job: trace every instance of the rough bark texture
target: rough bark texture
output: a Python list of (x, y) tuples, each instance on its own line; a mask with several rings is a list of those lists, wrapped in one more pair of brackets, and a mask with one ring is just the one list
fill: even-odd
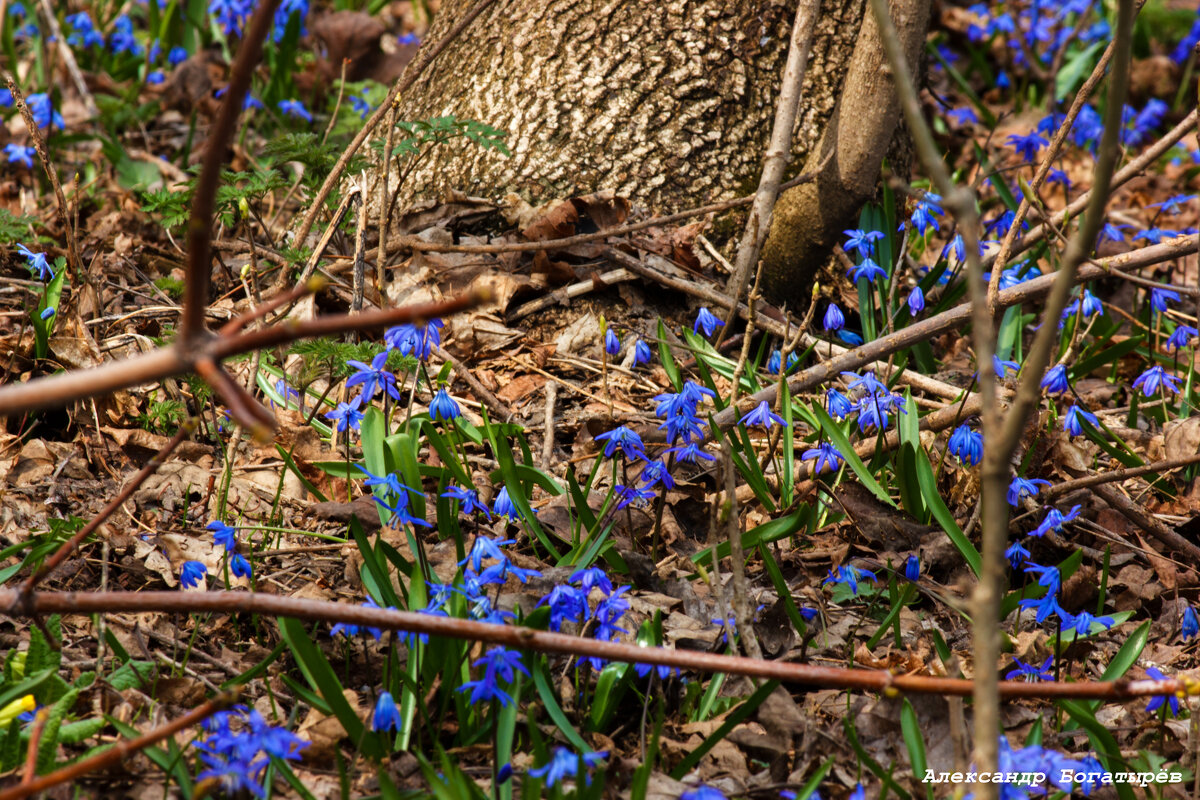
[[(656, 211), (671, 211), (752, 192), (757, 184), (785, 62), (795, 3), (770, 0), (546, 0), (498, 0), (451, 46), (400, 103), (400, 119), (419, 119), (446, 114), (481, 121), (507, 132), (511, 159), (464, 144), (442, 147), (408, 179), (399, 200), (402, 206), (415, 199), (441, 197), (450, 189), (497, 199), (512, 191), (534, 203), (609, 188)], [(864, 0), (823, 0), (794, 137), (793, 160), (800, 164), (835, 107), (864, 11)], [(443, 4), (426, 41), (436, 41), (471, 2), (452, 0)]]
[[(817, 170), (829, 158), (817, 181), (790, 189), (778, 199), (766, 245), (762, 254), (764, 287), (769, 296), (801, 307), (806, 302), (813, 275), (834, 245), (844, 237), (843, 230), (853, 225), (859, 207), (874, 196), (883, 158), (895, 134), (900, 117), (900, 104), (882, 46), (874, 15), (868, 13), (863, 21), (837, 107), (825, 127), (819, 145), (808, 154), (804, 172)], [(929, 0), (891, 0), (891, 15), (912, 73), (923, 47), (929, 19)]]

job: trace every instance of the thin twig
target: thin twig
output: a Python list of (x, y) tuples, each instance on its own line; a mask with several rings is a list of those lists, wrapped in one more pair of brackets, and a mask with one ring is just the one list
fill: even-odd
[[(790, 684), (856, 690), (969, 696), (973, 687), (970, 681), (909, 674), (897, 675), (885, 670), (854, 669), (755, 659), (704, 652), (597, 640), (512, 625), (498, 625), (459, 618), (241, 591), (179, 592), (175, 591), (34, 593), (23, 601), (16, 590), (0, 588), (0, 608), (13, 617), (27, 617), (33, 614), (145, 613), (244, 613), (373, 627), (496, 644), (539, 652), (673, 667), (705, 673), (721, 672), (782, 681)], [(1002, 682), (999, 689), (1004, 698), (1084, 698), (1114, 700), (1175, 693), (1200, 695), (1200, 681), (1185, 677), (1163, 681), (1137, 680), (1027, 683), (1023, 681)]]

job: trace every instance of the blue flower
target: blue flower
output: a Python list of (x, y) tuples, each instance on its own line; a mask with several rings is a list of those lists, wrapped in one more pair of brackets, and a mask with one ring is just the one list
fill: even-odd
[(598, 567), (591, 567), (578, 570), (569, 576), (568, 581), (573, 584), (579, 584), (585, 598), (594, 589), (598, 589), (607, 596), (613, 594), (614, 588), (604, 570)]
[(1186, 607), (1183, 615), (1181, 625), (1181, 633), (1182, 637), (1185, 642), (1192, 638), (1196, 637), (1200, 632), (1200, 622), (1194, 609), (1190, 605)]
[(1067, 377), (1066, 365), (1059, 364), (1051, 368), (1042, 379), (1039, 386), (1052, 394), (1063, 393), (1069, 391), (1070, 387)]
[(587, 594), (581, 589), (567, 585), (558, 585), (538, 602), (537, 606), (548, 605), (550, 609), (550, 619), (549, 626), (552, 631), (559, 632), (564, 621), (579, 624), (588, 614)]
[(1048, 591), (1041, 599), (1025, 598), (1018, 603), (1021, 608), (1036, 608), (1035, 621), (1040, 625), (1056, 613), (1065, 619), (1068, 615), (1062, 610), (1057, 601), (1057, 594)]
[(1162, 366), (1156, 365), (1143, 372), (1134, 382), (1132, 388), (1141, 389), (1143, 396), (1148, 398), (1158, 393), (1160, 387), (1164, 387), (1174, 393), (1179, 393), (1180, 378), (1166, 374)]
[(114, 55), (118, 55), (124, 52), (137, 56), (144, 52), (134, 36), (132, 22), (127, 15), (122, 14), (113, 21), (113, 31), (110, 37), (110, 47)]
[(1122, 230), (1131, 227), (1128, 225), (1120, 225), (1112, 223), (1106, 223), (1102, 228), (1097, 240), (1098, 245), (1105, 241), (1122, 242), (1126, 241)]
[(612, 328), (607, 328), (605, 335), (605, 351), (608, 355), (613, 356), (619, 355), (621, 348), (620, 340)]
[[(1177, 716), (1179, 711), (1179, 699), (1173, 694), (1168, 695), (1159, 695), (1151, 699), (1146, 708), (1146, 712), (1154, 712), (1166, 704), (1168, 705), (1172, 716)], [(1160, 671), (1153, 667), (1147, 667), (1146, 671), (1148, 678), (1158, 681), (1163, 681), (1167, 680), (1166, 676)]]
[(1168, 351), (1176, 351), (1189, 345), (1192, 339), (1196, 338), (1199, 332), (1197, 328), (1184, 324), (1178, 324), (1165, 344)]
[(1033, 664), (1027, 664), (1014, 657), (1014, 668), (1004, 676), (1006, 680), (1023, 680), (1027, 682), (1054, 681), (1053, 675), (1048, 670), (1053, 661), (1053, 656), (1049, 656), (1040, 667)]
[(181, 570), (180, 577), (180, 581), (183, 586), (187, 588), (192, 588), (202, 584), (207, 574), (207, 568), (203, 563), (194, 560), (184, 561)]
[(252, 569), (248, 560), (240, 554), (234, 553), (230, 558), (230, 569), (233, 575), (240, 578), (250, 578), (252, 574)]
[(1095, 415), (1074, 403), (1065, 414), (1063, 422), (1063, 429), (1071, 436), (1078, 436), (1083, 433), (1082, 422), (1086, 422), (1091, 426), (1095, 428), (1099, 428), (1099, 423), (1098, 419)]
[(364, 403), (369, 403), (381, 389), (395, 401), (400, 401), (400, 396), (395, 375), (385, 367), (389, 352), (384, 350), (374, 356), (370, 365), (363, 362), (351, 359), (346, 362), (348, 366), (354, 367), (357, 371), (346, 380), (346, 389), (362, 384), (362, 388), (359, 400)]
[(845, 323), (845, 319), (843, 314), (839, 307), (835, 303), (831, 303), (827, 308), (823, 318), (823, 326), (825, 331), (837, 331), (842, 329)]
[(398, 731), (402, 723), (401, 717), (392, 695), (387, 691), (381, 691), (375, 705), (372, 723), (373, 730), (384, 731), (389, 730)]
[(496, 497), (493, 506), (493, 511), (499, 516), (506, 517), (511, 520), (518, 520), (522, 518), (521, 513), (510, 498), (507, 486), (501, 488)]
[(15, 163), (31, 169), (33, 166), (33, 157), (36, 153), (36, 148), (24, 146), (13, 143), (5, 144), (3, 149), (8, 163)]
[(229, 796), (236, 796), (248, 791), (259, 797), (266, 797), (266, 791), (261, 783), (262, 775), (271, 758), (297, 760), (308, 743), (286, 730), (268, 725), (259, 712), (246, 710), (244, 706), (236, 706), (233, 710), (219, 712), (204, 722), (206, 737), (194, 743), (206, 768), (196, 776), (198, 781), (213, 780), (218, 784), (220, 792)]
[[(262, 102), (247, 92), (242, 101), (242, 110), (245, 111), (252, 109), (261, 109), (265, 108)], [(215, 98), (223, 98), (228, 90), (228, 85), (216, 91)]]
[(674, 489), (675, 483), (667, 468), (667, 465), (660, 459), (658, 460), (649, 460), (639, 476), (643, 484), (644, 488), (651, 488), (657, 484), (661, 484), (665, 489), (670, 490)]
[(1151, 291), (1151, 307), (1155, 312), (1162, 313), (1168, 310), (1167, 302), (1180, 302), (1180, 295), (1176, 291), (1169, 289), (1153, 288)]
[(853, 595), (858, 595), (858, 582), (862, 580), (878, 581), (873, 573), (850, 565), (843, 565), (834, 570), (832, 568), (822, 583), (844, 584), (849, 586)]
[(1056, 595), (1061, 585), (1061, 574), (1057, 567), (1053, 566), (1044, 566), (1035, 564), (1030, 562), (1023, 567), (1024, 572), (1038, 575), (1038, 584), (1046, 588), (1048, 595)]
[(1089, 317), (1099, 313), (1103, 315), (1103, 306), (1100, 300), (1094, 296), (1091, 292), (1085, 289), (1082, 295), (1082, 309), (1084, 316)]
[(685, 791), (680, 795), (679, 800), (727, 800), (726, 796), (719, 790), (713, 787), (706, 785), (701, 785), (695, 788)]
[(56, 310), (54, 307), (48, 306), (41, 311), (39, 315), (40, 319), (44, 320), (48, 320), (56, 314)]
[[(773, 350), (768, 360), (767, 367), (768, 374), (779, 374), (782, 364), (782, 353), (778, 350)], [(793, 352), (788, 355), (788, 360), (787, 368), (790, 373), (799, 361), (797, 354)]]
[(851, 331), (843, 329), (837, 332), (838, 338), (843, 342), (852, 347), (857, 347), (863, 344), (864, 341), (861, 335)]
[(441, 344), (440, 329), (445, 326), (441, 320), (435, 319), (423, 325), (404, 324), (390, 328), (385, 333), (385, 342), (388, 348), (397, 350), (404, 356), (412, 355), (418, 359), (424, 361), (428, 359), (433, 350)]
[(165, 75), (162, 70), (154, 70), (147, 75), (146, 81), (148, 85), (158, 85), (165, 82)]
[(643, 340), (639, 339), (635, 342), (634, 353), (634, 358), (633, 365), (637, 366), (649, 363), (651, 361), (652, 355), (650, 348)]
[(363, 96), (357, 95), (351, 95), (350, 99), (352, 110), (359, 115), (361, 119), (366, 119), (371, 110), (371, 105), (364, 94)]
[(40, 279), (44, 281), (55, 276), (47, 260), (45, 253), (35, 253), (31, 251), (23, 244), (16, 244), (16, 250), (26, 258), (28, 267), (32, 273), (36, 273)]
[(277, 103), (277, 106), (284, 115), (298, 118), (310, 123), (313, 122), (313, 116), (305, 107), (302, 101), (296, 100), (282, 100)]
[(864, 257), (860, 263), (847, 270), (847, 277), (855, 283), (864, 278), (869, 282), (873, 282), (876, 278), (887, 278), (887, 272), (869, 257)]
[(529, 676), (529, 672), (522, 662), (521, 652), (498, 646), (490, 648), (484, 656), (474, 662), (475, 667), (484, 666), (484, 675), (480, 680), (464, 682), (457, 691), (471, 693), (469, 701), (474, 704), (487, 700), (497, 700), (503, 707), (513, 702), (513, 698), (500, 687), (500, 681), (510, 685), (514, 680), (517, 670)]
[(1040, 149), (1049, 143), (1047, 139), (1041, 136), (1035, 131), (1031, 131), (1028, 135), (1022, 136), (1014, 134), (1009, 136), (1006, 141), (1024, 161), (1031, 162), (1035, 159)]
[(227, 552), (231, 552), (235, 550), (238, 542), (236, 529), (220, 521), (214, 520), (206, 526), (207, 530), (212, 531), (215, 543), (223, 546)]
[(831, 388), (827, 390), (827, 411), (832, 418), (839, 420), (844, 419), (850, 415), (854, 409), (853, 403), (844, 395), (835, 388)]
[(783, 418), (775, 414), (771, 410), (770, 403), (764, 400), (754, 409), (745, 415), (739, 420), (739, 424), (749, 426), (760, 426), (768, 429), (776, 425), (786, 427), (787, 423)]
[(177, 66), (188, 58), (188, 53), (185, 47), (179, 46), (175, 46), (168, 52), (167, 61), (172, 66)]
[(1064, 630), (1074, 630), (1079, 637), (1089, 636), (1093, 625), (1099, 624), (1106, 630), (1111, 628), (1116, 623), (1112, 616), (1094, 616), (1088, 612), (1082, 611), (1077, 615), (1064, 620)]
[(478, 493), (474, 490), (455, 486), (451, 486), (439, 496), (446, 498), (457, 500), (461, 503), (461, 511), (467, 514), (482, 513), (490, 520), (491, 515), (490, 511), (484, 504), (480, 503)]
[(1194, 194), (1188, 195), (1175, 195), (1162, 202), (1148, 205), (1147, 208), (1160, 208), (1162, 212), (1173, 216), (1179, 214), (1183, 206), (1192, 200), (1196, 199), (1198, 195)]
[(960, 107), (947, 112), (946, 116), (950, 118), (956, 125), (962, 126), (968, 124), (975, 124), (979, 122), (978, 115), (969, 107)]
[(1031, 554), (1027, 549), (1022, 546), (1020, 542), (1016, 542), (1005, 551), (1005, 558), (1010, 564), (1013, 570), (1019, 569), (1022, 563), (1026, 561)]
[(717, 327), (725, 324), (709, 311), (708, 307), (701, 307), (698, 312), (694, 325), (693, 331), (696, 332), (703, 330), (706, 337), (711, 336)]
[(226, 37), (235, 36), (240, 36), (244, 24), (252, 9), (251, 0), (213, 0), (208, 7), (209, 14), (215, 16)]
[(365, 415), (359, 409), (361, 396), (354, 398), (350, 403), (340, 402), (334, 410), (326, 413), (322, 416), (336, 423), (336, 430), (341, 433), (351, 429), (358, 430)]
[(874, 243), (884, 238), (884, 234), (879, 231), (873, 231), (867, 232), (860, 229), (842, 231), (849, 238), (843, 248), (846, 253), (857, 252), (860, 256), (869, 257), (874, 251), (875, 247)]
[(935, 230), (941, 230), (936, 218), (943, 215), (944, 211), (941, 206), (941, 196), (927, 191), (922, 200), (918, 202), (911, 219), (912, 223), (922, 236), (931, 227)]
[(715, 456), (709, 454), (702, 449), (703, 445), (699, 442), (693, 442), (686, 445), (669, 448), (665, 453), (672, 454), (676, 454), (677, 460), (681, 462), (692, 463), (699, 463), (700, 460), (715, 461)]
[(838, 470), (843, 459), (836, 446), (829, 442), (821, 442), (817, 448), (806, 450), (803, 455), (803, 460), (816, 459), (816, 463), (812, 467), (813, 474), (820, 474), (827, 466), (832, 473)]
[(1039, 486), (1043, 485), (1048, 486), (1052, 485), (1049, 481), (1042, 479), (1027, 479), (1016, 475), (1012, 480), (1007, 494), (1007, 498), (1010, 505), (1015, 506), (1019, 505), (1021, 499), (1028, 497), (1035, 497), (1040, 490)]
[(278, 44), (285, 35), (290, 20), (293, 15), (298, 15), (300, 19), (299, 35), (304, 36), (307, 32), (304, 26), (304, 20), (308, 10), (308, 0), (282, 0), (276, 10), (274, 20), (273, 41)]
[(883, 393), (887, 393), (888, 389), (886, 385), (877, 379), (874, 372), (868, 372), (861, 376), (852, 372), (842, 372), (843, 377), (851, 379), (849, 387), (852, 391), (861, 391), (867, 394), (871, 395)]
[(1081, 509), (1081, 505), (1075, 505), (1066, 515), (1056, 509), (1052, 508), (1048, 509), (1045, 517), (1038, 527), (1031, 535), (1039, 537), (1044, 536), (1048, 531), (1062, 532), (1064, 524), (1078, 518)]
[(643, 442), (638, 434), (626, 426), (620, 426), (612, 430), (595, 436), (594, 440), (598, 442), (604, 442), (604, 458), (611, 458), (618, 449), (629, 459), (646, 459)]
[(639, 677), (644, 678), (653, 671), (656, 673), (660, 680), (665, 681), (673, 675), (677, 677), (681, 675), (679, 668), (662, 665), (654, 665), (636, 662), (634, 664), (635, 671)]
[(949, 439), (949, 452), (957, 457), (960, 462), (975, 466), (982, 460), (983, 450), (983, 434), (973, 431), (968, 425), (964, 424), (956, 428)]
[(431, 420), (448, 422), (460, 416), (461, 412), (457, 403), (448, 393), (443, 386), (434, 396), (430, 403), (429, 410)]
[(563, 747), (558, 747), (549, 763), (541, 767), (528, 770), (529, 777), (544, 778), (547, 787), (551, 787), (565, 780), (574, 779), (582, 770), (589, 770), (585, 775), (585, 781), (589, 786), (591, 781), (590, 770), (596, 766), (608, 756), (607, 750), (578, 755)]
[(1003, 360), (997, 355), (993, 355), (993, 363), (995, 375), (1001, 379), (1005, 378), (1009, 369), (1015, 373), (1019, 371), (1020, 367), (1019, 363), (1013, 360)]
[(890, 411), (894, 409), (899, 412), (907, 414), (906, 409), (901, 405), (896, 403), (893, 396), (889, 395), (869, 395), (862, 398), (855, 406), (858, 414), (858, 423), (861, 432), (876, 430), (882, 431), (887, 429), (890, 423)]
[(907, 302), (911, 315), (915, 317), (925, 309), (925, 300), (924, 295), (919, 285), (914, 287), (908, 295)]
[(499, 548), (516, 543), (515, 539), (493, 539), (479, 534), (475, 539), (467, 556), (463, 561), (458, 562), (459, 566), (470, 564), (472, 569), (478, 572), (482, 571), (482, 560), (487, 559), (492, 559), (503, 562), (507, 560), (506, 554)]
[(420, 41), (419, 37), (413, 33), (409, 32), (410, 33), (401, 34), (398, 38), (398, 43), (402, 45), (419, 45)]
[(919, 580), (920, 574), (920, 561), (916, 555), (910, 555), (907, 559), (904, 566), (904, 575), (907, 580), (915, 582)]

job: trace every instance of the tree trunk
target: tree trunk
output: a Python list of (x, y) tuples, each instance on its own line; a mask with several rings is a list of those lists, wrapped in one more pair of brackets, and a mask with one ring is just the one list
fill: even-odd
[[(445, 197), (450, 189), (498, 200), (512, 192), (535, 204), (608, 188), (656, 212), (669, 212), (751, 193), (757, 187), (787, 53), (794, 3), (769, 0), (561, 0), (496, 0), (437, 60), (399, 103), (399, 119), (412, 120), (447, 115), (480, 121), (506, 132), (511, 158), (464, 142), (438, 147), (422, 160), (400, 189), (399, 206), (421, 199)], [(865, 0), (822, 0), (795, 130), (789, 176), (798, 173), (833, 116), (854, 58), (865, 11)], [(436, 42), (475, 0), (445, 0), (425, 42)], [(885, 145), (897, 124), (895, 113), (881, 120)], [(797, 268), (796, 258), (788, 258), (774, 272)], [(801, 262), (829, 256), (801, 253)], [(736, 238), (737, 230), (727, 229), (720, 238)], [(929, 0), (893, 0), (927, 6)], [(870, 171), (877, 177), (881, 150)], [(861, 127), (880, 127), (869, 117)], [(398, 173), (394, 168), (389, 183), (394, 188)]]

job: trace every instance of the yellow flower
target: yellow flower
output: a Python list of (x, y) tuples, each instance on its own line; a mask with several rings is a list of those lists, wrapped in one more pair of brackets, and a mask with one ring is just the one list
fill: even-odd
[(27, 695), (9, 703), (0, 710), (0, 727), (6, 727), (16, 718), (21, 714), (26, 712), (33, 711), (36, 707), (36, 702), (33, 695)]

